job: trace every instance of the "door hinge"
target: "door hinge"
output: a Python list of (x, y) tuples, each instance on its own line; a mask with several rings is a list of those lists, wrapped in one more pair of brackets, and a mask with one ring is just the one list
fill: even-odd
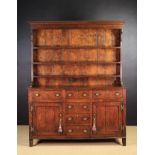
[(30, 107), (30, 108), (31, 113), (34, 109), (34, 106), (32, 104)]
[(121, 130), (123, 133), (124, 129), (124, 125), (121, 125)]
[(31, 126), (30, 129), (31, 132), (34, 132), (34, 127)]
[(124, 104), (121, 104), (121, 111), (125, 110), (124, 109)]

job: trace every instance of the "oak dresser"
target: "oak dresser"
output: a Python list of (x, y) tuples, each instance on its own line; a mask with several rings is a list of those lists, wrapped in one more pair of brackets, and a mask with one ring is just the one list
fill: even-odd
[(31, 37), (32, 49), (31, 53), (32, 57), (31, 70), (31, 84), (28, 90), (29, 124), (29, 145), (33, 147), (33, 139), (51, 139), (68, 140), (72, 139), (76, 140), (93, 139), (98, 139), (121, 138), (124, 146), (126, 145), (126, 90), (122, 83), (122, 63), (121, 56), (122, 30), (124, 23), (120, 21), (50, 21), (46, 22), (36, 21), (30, 22), (31, 28)]

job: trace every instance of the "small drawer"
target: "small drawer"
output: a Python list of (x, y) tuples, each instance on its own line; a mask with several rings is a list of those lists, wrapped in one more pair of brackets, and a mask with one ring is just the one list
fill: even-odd
[(61, 100), (63, 98), (62, 93), (61, 91), (53, 90), (33, 90), (32, 93), (32, 101), (39, 102), (50, 102), (54, 100)]
[(86, 124), (84, 125), (90, 124), (91, 118), (90, 120), (90, 115), (88, 114), (69, 114), (71, 115), (66, 115), (65, 121), (66, 123), (71, 125), (76, 124)]
[(90, 128), (91, 129), (89, 126), (67, 126), (66, 128), (66, 132), (67, 136), (82, 136), (80, 135), (85, 136), (89, 136), (91, 132)]
[(90, 91), (66, 91), (66, 95), (65, 95), (67, 99), (72, 98), (80, 98), (78, 99), (82, 98), (82, 99), (86, 98), (90, 98)]
[(65, 111), (68, 113), (89, 113), (91, 110), (91, 105), (88, 103), (66, 103), (65, 106)]
[(122, 98), (123, 97), (123, 93), (122, 89), (115, 89), (117, 90), (111, 89), (113, 90), (97, 90), (93, 91), (93, 98), (100, 98), (109, 99), (113, 99)]

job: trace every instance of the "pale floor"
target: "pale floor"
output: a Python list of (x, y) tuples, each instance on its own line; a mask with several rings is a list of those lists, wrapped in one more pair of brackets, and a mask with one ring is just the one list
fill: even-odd
[(127, 146), (122, 146), (121, 143), (121, 139), (118, 139), (118, 143), (117, 141), (107, 141), (107, 140), (96, 142), (65, 142), (45, 141), (41, 142), (37, 145), (32, 147), (29, 147), (28, 134), (28, 126), (25, 126), (21, 125), (23, 126), (18, 126), (18, 134), (17, 132), (18, 140), (17, 138), (18, 143), (17, 147), (18, 155), (136, 155), (137, 147), (137, 138), (136, 140), (137, 134), (137, 127), (135, 126), (128, 126), (127, 129)]

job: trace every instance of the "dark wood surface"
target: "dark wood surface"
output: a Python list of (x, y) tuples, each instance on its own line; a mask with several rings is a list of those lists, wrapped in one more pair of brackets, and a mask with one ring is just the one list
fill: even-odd
[(30, 22), (32, 30), (32, 37), (31, 35), (32, 45), (31, 85), (28, 91), (29, 115), (29, 134), (30, 146), (33, 146), (33, 138), (42, 139), (91, 139), (118, 138), (123, 138), (121, 142), (126, 146), (126, 90), (122, 84), (121, 57), (121, 37), (123, 25), (123, 22), (119, 21), (95, 21), (86, 22), (82, 21), (76, 22), (45, 22), (33, 21), (35, 22)]

